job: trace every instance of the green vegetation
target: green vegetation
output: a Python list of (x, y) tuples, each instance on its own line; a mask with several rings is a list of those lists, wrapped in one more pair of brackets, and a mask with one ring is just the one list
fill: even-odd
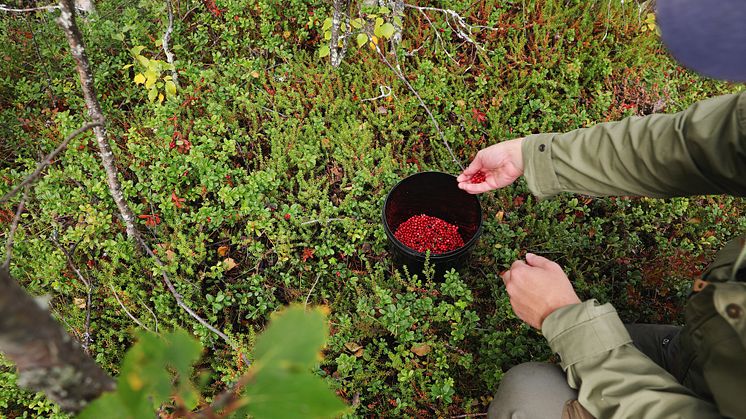
[[(97, 12), (81, 22), (126, 194), (147, 239), (164, 260), (174, 284), (187, 303), (234, 340), (252, 362), (260, 347), (256, 339), (275, 310), (294, 302), (328, 306), (331, 336), (315, 370), (351, 407), (352, 416), (443, 416), (483, 412), (504, 371), (520, 362), (553, 358), (541, 335), (516, 319), (497, 274), (528, 250), (560, 262), (582, 297), (613, 302), (627, 322), (677, 322), (693, 276), (727, 238), (746, 227), (743, 200), (729, 197), (700, 197), (665, 200), (631, 198), (603, 199), (567, 195), (537, 203), (523, 183), (482, 197), (486, 229), (466, 269), (440, 278), (396, 272), (390, 263), (379, 213), (386, 193), (399, 179), (421, 170), (458, 171), (417, 98), (371, 48), (351, 48), (337, 70), (318, 54), (324, 42), (323, 22), (331, 13), (327, 2), (293, 0), (280, 3), (263, 0), (185, 1), (177, 7), (171, 48), (175, 55), (180, 87), (173, 86), (159, 41), (168, 21), (162, 1), (99, 1)], [(485, 52), (459, 39), (439, 13), (429, 13), (432, 24), (414, 10), (406, 10), (399, 56), (402, 72), (430, 108), (457, 157), (465, 163), (484, 145), (535, 132), (564, 131), (630, 115), (677, 111), (702, 98), (735, 90), (736, 86), (705, 80), (678, 67), (664, 52), (645, 12), (635, 2), (483, 1), (432, 2), (458, 11), (471, 23), (497, 28), (473, 32)], [(90, 354), (112, 375), (128, 365), (124, 353), (135, 341), (134, 324), (121, 305), (152, 330), (186, 329), (205, 349), (196, 370), (210, 372), (201, 389), (209, 399), (248, 370), (240, 354), (186, 314), (161, 282), (159, 268), (129, 243), (109, 192), (91, 133), (76, 138), (33, 189), (16, 235), (11, 272), (32, 294), (50, 294), (52, 311), (77, 338), (84, 333), (86, 292), (52, 238), (70, 251), (75, 264), (93, 284)], [(0, 194), (5, 194), (35, 168), (37, 160), (83, 123), (85, 110), (74, 65), (51, 13), (39, 12), (28, 15), (3, 15), (0, 21)], [(16, 388), (12, 365), (0, 359), (0, 417), (66, 417), (42, 397)], [(7, 232), (17, 201), (0, 208), (1, 231)], [(392, 95), (369, 101), (382, 93), (378, 86), (390, 86)]]

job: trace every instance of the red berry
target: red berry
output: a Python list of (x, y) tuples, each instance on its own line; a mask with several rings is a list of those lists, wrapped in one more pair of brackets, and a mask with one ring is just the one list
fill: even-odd
[(285, 221), (286, 220), (290, 220), (291, 219), (291, 215), (288, 213), (287, 212), (284, 216)]
[(473, 184), (478, 184), (483, 182), (486, 180), (486, 176), (482, 171), (478, 172), (472, 176), (469, 182)]
[(458, 227), (436, 217), (433, 217), (422, 214), (411, 217), (400, 225), (397, 229), (394, 235), (398, 240), (408, 247), (419, 252), (425, 252), (429, 250), (434, 254), (438, 254), (452, 251), (464, 246), (464, 242), (458, 231)]

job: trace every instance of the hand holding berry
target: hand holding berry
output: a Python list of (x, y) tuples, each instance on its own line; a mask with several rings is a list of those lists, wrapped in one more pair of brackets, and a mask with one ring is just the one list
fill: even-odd
[(459, 188), (473, 194), (481, 193), (507, 186), (511, 184), (523, 174), (522, 138), (502, 142), (480, 150), (472, 162), (457, 179)]

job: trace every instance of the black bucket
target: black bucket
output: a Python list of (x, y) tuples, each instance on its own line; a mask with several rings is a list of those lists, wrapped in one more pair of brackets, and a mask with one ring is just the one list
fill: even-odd
[(398, 183), (387, 195), (382, 212), (382, 219), (390, 250), (395, 264), (399, 267), (406, 266), (411, 274), (422, 273), (426, 255), (407, 247), (395, 237), (394, 233), (401, 224), (413, 216), (423, 214), (441, 219), (456, 226), (465, 244), (460, 248), (444, 253), (430, 255), (430, 262), (434, 267), (436, 276), (440, 277), (451, 268), (459, 269), (463, 266), (482, 232), (482, 209), (477, 196), (469, 194), (458, 188), (455, 176), (439, 172), (423, 172), (409, 176)]

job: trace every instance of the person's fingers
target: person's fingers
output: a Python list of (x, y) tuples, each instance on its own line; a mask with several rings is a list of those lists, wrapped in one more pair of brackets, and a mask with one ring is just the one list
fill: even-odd
[(524, 268), (528, 266), (523, 260), (516, 260), (511, 264), (510, 271), (514, 271), (518, 269), (519, 270)]
[(475, 174), (481, 170), (483, 165), (478, 153), (474, 159), (464, 171), (457, 178), (458, 182), (462, 182), (468, 179)]
[(459, 182), (458, 187), (463, 190), (471, 194), (477, 194), (487, 192), (494, 189), (486, 182), (479, 183), (475, 184), (470, 183), (467, 181)]
[(544, 257), (531, 253), (526, 253), (526, 260), (527, 264), (534, 267), (547, 268), (551, 267), (554, 262)]
[(511, 274), (510, 270), (504, 272), (500, 275), (504, 283), (505, 284), (507, 285), (510, 280), (510, 276)]

